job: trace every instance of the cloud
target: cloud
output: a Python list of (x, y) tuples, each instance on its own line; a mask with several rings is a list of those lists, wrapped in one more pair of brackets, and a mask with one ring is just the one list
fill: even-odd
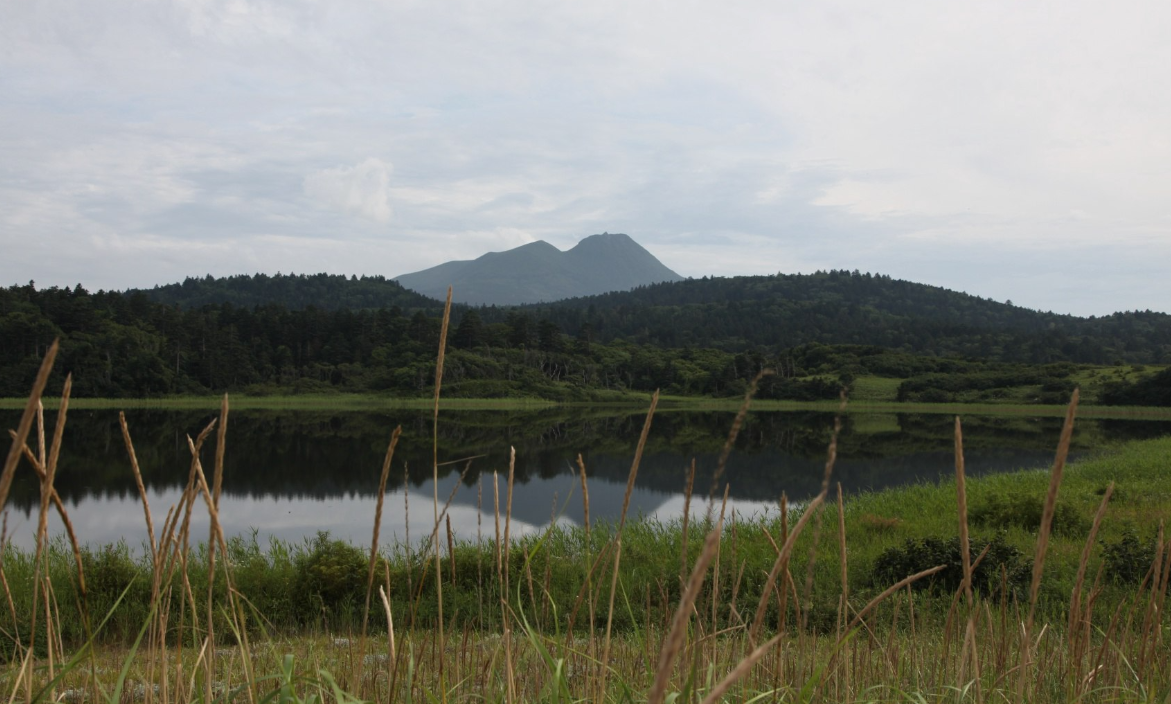
[(391, 164), (372, 157), (352, 167), (342, 166), (320, 170), (305, 177), (303, 184), (304, 193), (311, 199), (324, 206), (381, 223), (389, 222), (391, 215), (389, 195)]
[[(997, 0), (954, 8), (906, 0), (799, 3), (735, 0), (720, 4), (598, 2), (534, 5), (517, 0), (456, 0), (441, 9), (429, 3), (322, 3), (316, 0), (178, 0), (168, 3), (11, 2), (0, 35), (0, 252), (0, 284), (24, 281), (122, 288), (250, 268), (396, 274), (543, 239), (563, 249), (592, 233), (625, 231), (683, 275), (769, 273), (834, 267), (876, 271), (1058, 310), (1093, 314), (1171, 302), (1171, 278), (1138, 264), (1171, 258), (1171, 214), (1165, 192), (1171, 177), (1171, 92), (1157, 90), (1171, 61), (1171, 4), (1138, 0), (1025, 3)], [(1077, 275), (1080, 284), (1061, 289), (1038, 271)]]

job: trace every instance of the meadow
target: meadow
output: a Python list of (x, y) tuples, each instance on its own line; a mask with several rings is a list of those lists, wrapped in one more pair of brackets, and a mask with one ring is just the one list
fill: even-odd
[[(359, 547), (321, 536), (302, 544), (265, 544), (220, 532), (217, 509), (230, 416), (225, 396), (218, 419), (189, 442), (192, 468), (181, 502), (165, 510), (142, 503), (152, 543), (137, 558), (123, 546), (84, 548), (73, 534), (51, 539), (44, 528), (49, 510), (69, 514), (52, 487), (70, 400), (67, 380), (55, 429), (44, 428), (41, 399), (55, 349), (45, 359), (0, 476), (0, 505), (6, 500), (17, 466), (30, 465), (41, 479), (41, 526), (35, 551), (1, 553), (3, 686), (10, 700), (35, 701), (705, 701), (1167, 701), (1171, 696), (1168, 622), (1163, 607), (1171, 571), (1171, 548), (1161, 527), (1171, 511), (1171, 438), (1135, 442), (1068, 467), (1064, 466), (1078, 398), (1069, 405), (1052, 470), (969, 479), (964, 474), (962, 424), (956, 419), (956, 480), (843, 498), (832, 479), (836, 440), (829, 445), (821, 494), (798, 506), (779, 496), (777, 513), (746, 520), (723, 509), (724, 485), (688, 486), (688, 517), (672, 525), (630, 520), (590, 524), (588, 467), (580, 466), (581, 495), (587, 521), (519, 538), (511, 536), (513, 472), (480, 484), (495, 518), (474, 539), (453, 537), (445, 513), (451, 499), (435, 495), (430, 506), (407, 506), (434, 516), (431, 535), (389, 544), (380, 541), (381, 503), (372, 517), (371, 545)], [(652, 396), (627, 487), (632, 487), (659, 402)], [(212, 528), (204, 540), (187, 529), (194, 511), (207, 511)], [(138, 476), (131, 427), (124, 426), (129, 471)], [(384, 487), (399, 435), (392, 435), (380, 478)], [(440, 354), (434, 403), (437, 424), (443, 360)], [(203, 443), (216, 433), (215, 456), (204, 457)]]

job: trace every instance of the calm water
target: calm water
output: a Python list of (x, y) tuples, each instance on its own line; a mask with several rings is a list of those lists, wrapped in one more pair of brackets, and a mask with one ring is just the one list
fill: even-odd
[[(393, 427), (404, 428), (388, 484), (382, 531), (382, 541), (422, 538), (432, 529), (432, 432), (429, 414), (412, 411), (382, 412), (233, 411), (229, 424), (220, 516), (228, 533), (298, 541), (323, 529), (360, 544), (370, 541), (380, 468)], [(493, 473), (497, 471), (502, 509), (510, 446), (517, 452), (512, 514), (514, 534), (541, 529), (556, 515), (561, 522), (583, 522), (579, 482), (572, 469), (580, 452), (589, 478), (591, 519), (617, 519), (644, 413), (556, 409), (524, 412), (443, 412), (439, 424), (440, 504), (456, 489), (450, 512), (454, 531), (464, 537), (493, 534)], [(145, 521), (114, 411), (72, 411), (69, 415), (56, 484), (81, 540), (95, 545), (123, 539), (136, 548), (146, 539)], [(782, 491), (796, 502), (814, 495), (820, 486), (834, 416), (825, 413), (761, 412), (749, 416), (726, 468), (732, 505), (741, 513), (774, 510)], [(847, 493), (939, 478), (953, 474), (952, 418), (944, 415), (856, 414), (845, 417), (834, 476)], [(631, 513), (670, 519), (682, 516), (687, 468), (696, 460), (695, 496), (706, 497), (734, 414), (666, 411), (656, 415), (631, 502)], [(131, 411), (127, 415), (157, 526), (178, 499), (191, 465), (186, 436), (195, 436), (214, 416), (192, 411)], [(1049, 465), (1060, 431), (1060, 418), (974, 417), (965, 419), (966, 467), (971, 475)], [(1169, 422), (1079, 420), (1073, 443), (1077, 454), (1118, 441), (1171, 433)], [(15, 545), (32, 545), (39, 490), (27, 465), (22, 465), (9, 504), (8, 531)], [(214, 436), (204, 448), (203, 461), (210, 476), (215, 447)], [(19, 414), (0, 411), (0, 424), (15, 428)], [(207, 520), (197, 511), (194, 535), (206, 536)], [(54, 514), (51, 531), (62, 530)], [(692, 510), (706, 508), (698, 497)]]

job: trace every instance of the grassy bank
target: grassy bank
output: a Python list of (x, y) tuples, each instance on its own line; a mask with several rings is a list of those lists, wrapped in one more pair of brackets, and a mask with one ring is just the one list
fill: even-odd
[[(1065, 405), (1012, 403), (926, 403), (852, 398), (844, 410), (839, 401), (794, 401), (756, 400), (752, 409), (760, 411), (799, 411), (844, 412), (848, 414), (889, 413), (1001, 416), (1060, 417), (1065, 413)], [(433, 399), (405, 398), (358, 394), (307, 394), (291, 396), (232, 396), (233, 410), (367, 411), (400, 409), (430, 411), (433, 407)], [(563, 402), (532, 398), (470, 398), (440, 399), (440, 409), (446, 411), (475, 410), (528, 410), (554, 407), (595, 409), (602, 407), (644, 409), (651, 398), (648, 393), (611, 394), (603, 400), (587, 402)], [(219, 408), (222, 398), (217, 396), (177, 396), (154, 398), (83, 398), (70, 400), (70, 408), (91, 410), (118, 410), (141, 409), (214, 411)], [(1079, 408), (1079, 417), (1089, 419), (1124, 419), (1171, 420), (1171, 408), (1140, 406), (1087, 406)], [(677, 396), (661, 396), (659, 408), (663, 412), (676, 410), (737, 412), (743, 399)], [(26, 399), (0, 398), (0, 410), (17, 410), (24, 407)], [(59, 405), (57, 400), (45, 399), (45, 409), (55, 410)]]
[[(422, 510), (435, 517), (430, 540), (408, 545), (379, 543), (381, 503), (373, 516), (370, 549), (320, 538), (305, 543), (267, 545), (223, 535), (217, 514), (229, 411), (226, 397), (217, 420), (190, 441), (189, 481), (177, 504), (166, 511), (148, 505), (128, 431), (125, 436), (128, 464), (137, 481), (152, 543), (135, 559), (122, 547), (84, 549), (73, 534), (51, 542), (43, 529), (50, 509), (69, 517), (53, 486), (66, 412), (53, 432), (34, 422), (56, 347), (46, 358), (0, 476), (0, 508), (5, 504), (17, 464), (29, 464), (41, 479), (40, 529), (35, 553), (0, 552), (1, 681), (11, 700), (34, 701), (490, 701), (714, 702), (719, 701), (1165, 701), (1171, 698), (1171, 631), (1164, 607), (1171, 575), (1171, 545), (1162, 529), (1171, 505), (1171, 439), (1135, 442), (1065, 469), (1076, 402), (1070, 406), (1052, 470), (967, 480), (958, 462), (955, 481), (849, 497), (833, 491), (835, 440), (830, 443), (823, 491), (799, 507), (780, 502), (777, 513), (748, 519), (723, 511), (726, 484), (685, 490), (698, 518), (674, 525), (640, 521), (590, 524), (587, 467), (580, 486), (586, 524), (511, 539), (513, 469), (483, 489), (494, 512), (479, 542), (455, 539), (440, 496)], [(654, 397), (631, 463), (627, 500), (657, 411)], [(211, 527), (205, 544), (189, 531), (192, 512), (206, 510)], [(386, 452), (378, 495), (382, 497), (398, 439), (397, 430)], [(213, 432), (217, 453), (202, 452)], [(956, 421), (957, 456), (962, 456), (962, 437)]]
[[(415, 661), (414, 687), (435, 693), (446, 684), (437, 664), (441, 597), (446, 648), (458, 655), (454, 670), (487, 686), (493, 683), (483, 668), (508, 656), (515, 668), (540, 676), (519, 680), (534, 698), (550, 685), (574, 690), (575, 682), (602, 680), (596, 660), (608, 627), (613, 634), (610, 696), (644, 688), (684, 592), (682, 576), (705, 558), (703, 539), (715, 526), (700, 519), (686, 525), (635, 521), (624, 526), (616, 581), (609, 572), (619, 525), (561, 526), (517, 540), (505, 552), (488, 525), (486, 541), (453, 540), (449, 551), (444, 530), (440, 529), (442, 598), (435, 584), (434, 553), (424, 544), (382, 546), (374, 586), (387, 590), (389, 614)], [(63, 536), (49, 545), (39, 571), (32, 555), (8, 548), (2, 562), (12, 604), (0, 620), (10, 679), (27, 645), (36, 572), (47, 574), (55, 599), (53, 636), (65, 654), (87, 642), (86, 613), (112, 615), (95, 640), (106, 673), (118, 672), (140, 630), (163, 610), (173, 615), (155, 644), (188, 659), (187, 671), (200, 667), (199, 651), (213, 652), (217, 683), (247, 681), (239, 653), (246, 637), (257, 667), (279, 675), (289, 654), (304, 686), (335, 696), (320, 672), (330, 672), (345, 690), (371, 697), (390, 688), (387, 609), (374, 609), (366, 623), (371, 639), (361, 640), (369, 550), (321, 537), (303, 543), (262, 545), (240, 536), (226, 541), (228, 569), (215, 572), (211, 627), (203, 617), (209, 571), (206, 545), (192, 546), (176, 583), (162, 598), (152, 595), (153, 562), (148, 549), (135, 558), (123, 545), (81, 550), (80, 562)], [(787, 655), (749, 679), (758, 692), (776, 686), (786, 670), (804, 685), (831, 661), (846, 615), (859, 612), (891, 584), (937, 562), (960, 561), (945, 545), (958, 537), (956, 485), (950, 481), (845, 497), (841, 517), (833, 501), (804, 525), (785, 576), (791, 596), (782, 611), (778, 599), (765, 600), (763, 635), (788, 637)], [(1138, 583), (1154, 561), (1157, 527), (1171, 515), (1171, 437), (1132, 443), (1068, 467), (1057, 497), (1055, 526), (1038, 597), (1038, 621), (1063, 643), (1082, 550), (1106, 488), (1113, 483), (1113, 496), (1093, 544), (1082, 590), (1094, 594), (1088, 619), (1104, 628), (1148, 597)], [(790, 507), (783, 522), (779, 511), (764, 517), (725, 516), (717, 549), (705, 551), (710, 566), (694, 600), (697, 618), (692, 657), (710, 669), (733, 669), (750, 650), (746, 635), (785, 536), (801, 523), (802, 507)], [(977, 576), (976, 604), (985, 604), (989, 629), (1020, 618), (1029, 601), (1028, 576), (1049, 481), (1049, 473), (1033, 471), (967, 479), (966, 492), (974, 553), (990, 540), (996, 546), (981, 568), (1003, 559), (990, 580)], [(851, 657), (874, 659), (893, 648), (907, 659), (894, 681), (884, 672), (867, 696), (893, 697), (902, 686), (921, 693), (952, 687), (946, 667), (931, 673), (932, 649), (961, 645), (947, 623), (960, 619), (953, 598), (963, 571), (954, 563), (873, 609)], [(131, 658), (137, 684), (159, 683), (138, 652)], [(233, 589), (249, 607), (235, 619), (227, 601), (229, 571)], [(85, 670), (79, 667), (60, 691), (87, 689)], [(42, 629), (35, 648), (43, 662), (51, 648)], [(561, 675), (545, 656), (554, 651), (563, 659)], [(862, 694), (863, 669), (846, 692)], [(1009, 654), (1008, 632), (992, 635)], [(614, 611), (608, 609), (609, 584), (616, 585)], [(697, 513), (703, 515), (707, 498), (694, 496)], [(514, 649), (510, 656), (502, 651), (506, 632)], [(504, 478), (496, 489), (505, 502), (508, 488)], [(1069, 693), (1058, 687), (1046, 699)], [(497, 681), (502, 699), (508, 684)], [(719, 501), (710, 506), (718, 521)]]
[[(1040, 608), (1055, 618), (1065, 617), (1083, 543), (1105, 490), (1113, 481), (1113, 497), (1089, 564), (1091, 572), (1102, 566), (1105, 583), (1101, 609), (1113, 608), (1127, 589), (1119, 567), (1103, 561), (1102, 545), (1118, 545), (1132, 535), (1145, 545), (1171, 513), (1171, 437), (1127, 444), (1067, 468), (1056, 506), (1056, 532), (1050, 544)], [(289, 635), (326, 630), (360, 631), (368, 549), (321, 535), (304, 541), (259, 543), (254, 536), (232, 536), (225, 542), (236, 588), (263, 615), (269, 631)], [(876, 568), (884, 554), (927, 539), (955, 540), (958, 533), (955, 480), (844, 496), (843, 515), (850, 569), (847, 587), (857, 608), (888, 585)], [(616, 525), (595, 523), (587, 534), (584, 526), (560, 524), (513, 541), (506, 581), (523, 589), (507, 596), (517, 611), (538, 597), (547, 604), (531, 617), (533, 626), (550, 633), (568, 627), (569, 610), (588, 574), (588, 556), (602, 554), (615, 539)], [(639, 610), (663, 621), (678, 602), (684, 545), (689, 566), (699, 555), (702, 537), (709, 529), (707, 496), (695, 496), (690, 525), (641, 520), (626, 524), (619, 584), (629, 594), (643, 595)], [(1028, 471), (966, 479), (971, 538), (975, 541), (998, 541), (1019, 552), (1021, 566), (1033, 554), (1049, 473)], [(152, 559), (149, 547), (122, 544), (81, 548), (90, 612), (105, 613), (121, 598), (116, 617), (103, 636), (113, 642), (130, 639), (151, 608)], [(754, 604), (761, 600), (761, 575), (767, 574), (776, 556), (772, 546), (785, 531), (779, 508), (764, 516), (726, 515), (718, 571), (707, 587), (726, 607), (717, 614), (721, 628), (735, 624), (734, 602)], [(488, 607), (505, 597), (494, 574), (497, 548), (490, 516), (481, 540), (453, 535), (450, 552), (445, 529), (440, 541), (446, 568), (448, 613), (479, 630), (500, 628), (500, 612)], [(417, 590), (433, 569), (425, 542), (410, 545), (395, 543), (381, 546), (377, 584), (386, 586), (396, 622), (434, 628), (438, 611), (435, 593)], [(75, 644), (84, 641), (77, 560), (64, 534), (47, 546), (46, 568), (53, 579), (64, 626), (59, 636)], [(0, 614), (0, 627), (11, 633), (27, 628), (34, 555), (8, 547), (3, 560), (20, 623), (7, 612)], [(811, 607), (823, 615), (836, 609), (836, 596), (841, 590), (839, 545), (836, 536), (816, 546)], [(198, 542), (189, 550), (187, 574), (193, 583), (208, 583), (206, 543)], [(639, 625), (633, 614), (619, 611), (612, 626), (627, 631)], [(814, 552), (814, 535), (806, 532), (794, 545), (798, 555)], [(940, 607), (929, 597), (942, 594), (946, 609), (951, 591), (930, 589), (922, 608)], [(830, 504), (821, 520), (828, 526), (838, 526), (838, 505)], [(508, 492), (503, 480), (494, 489), (489, 478), (483, 495)], [(788, 508), (788, 525), (801, 517), (802, 506)], [(384, 614), (367, 622), (373, 629), (385, 628)], [(222, 572), (215, 585), (221, 595), (227, 586)], [(177, 609), (183, 594), (171, 594)]]

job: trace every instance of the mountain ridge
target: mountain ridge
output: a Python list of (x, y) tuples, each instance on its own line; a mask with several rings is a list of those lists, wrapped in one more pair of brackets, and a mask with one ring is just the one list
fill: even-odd
[(449, 285), (453, 290), (453, 301), (473, 305), (517, 305), (552, 302), (565, 299), (632, 289), (643, 285), (684, 280), (681, 276), (664, 265), (652, 254), (627, 235), (619, 233), (588, 236), (564, 252), (541, 239), (503, 252), (490, 252), (472, 260), (455, 260), (426, 269), (393, 277), (405, 288), (442, 301)]

